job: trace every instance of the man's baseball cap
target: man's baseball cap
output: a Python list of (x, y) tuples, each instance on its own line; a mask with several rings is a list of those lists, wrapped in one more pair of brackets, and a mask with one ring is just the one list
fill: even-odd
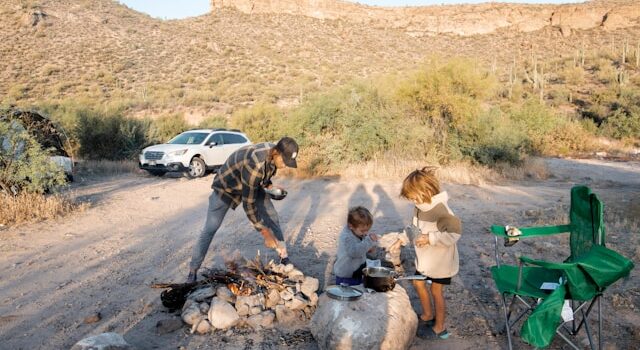
[(298, 155), (298, 145), (295, 140), (289, 137), (284, 137), (280, 139), (275, 147), (282, 156), (284, 162), (288, 167), (293, 168), (297, 168), (297, 163), (296, 159)]

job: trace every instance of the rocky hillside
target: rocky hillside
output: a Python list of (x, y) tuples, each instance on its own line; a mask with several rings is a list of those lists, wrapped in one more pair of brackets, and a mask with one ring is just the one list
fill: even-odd
[(339, 0), (283, 0), (279, 1), (261, 0), (211, 0), (212, 12), (222, 8), (231, 7), (248, 14), (267, 13), (302, 15), (319, 19), (341, 19), (373, 26), (400, 29), (411, 35), (431, 35), (449, 33), (467, 36), (472, 35), (493, 33), (500, 29), (506, 29), (521, 32), (530, 32), (540, 30), (548, 26), (561, 27), (566, 36), (573, 29), (586, 29), (601, 28), (607, 30), (612, 30), (631, 27), (640, 24), (640, 2), (633, 0), (616, 0), (594, 1), (580, 4), (546, 5), (489, 3), (474, 5), (429, 6), (417, 7), (385, 7), (367, 6)]
[[(463, 36), (450, 34), (411, 36), (410, 26), (365, 25), (342, 19), (320, 19), (288, 13), (267, 13), (266, 2), (254, 1), (253, 11), (246, 11), (236, 2), (236, 9), (224, 7), (228, 2), (214, 2), (215, 10), (209, 15), (182, 20), (162, 21), (134, 11), (112, 0), (0, 0), (0, 99), (0, 103), (30, 104), (61, 100), (90, 104), (109, 102), (129, 106), (132, 113), (150, 115), (168, 111), (188, 111), (187, 116), (195, 122), (205, 115), (226, 114), (236, 108), (261, 101), (272, 102), (284, 106), (295, 104), (306, 94), (340, 84), (350, 80), (411, 69), (432, 55), (472, 57), (506, 77), (513, 61), (520, 63), (535, 56), (541, 62), (575, 57), (579, 49), (588, 53), (605, 48), (616, 53), (625, 42), (634, 50), (640, 35), (640, 26), (629, 20), (633, 26), (621, 28), (602, 26), (591, 29), (574, 29), (568, 38), (558, 28), (547, 25), (533, 31), (516, 31), (509, 28), (496, 28), (490, 34)], [(408, 9), (418, 11), (453, 11), (458, 7), (461, 16), (474, 8), (499, 9), (499, 5), (489, 5)], [(632, 14), (636, 6), (626, 2), (608, 11), (607, 22), (617, 13)], [(515, 11), (520, 6), (504, 5), (505, 11)], [(382, 9), (359, 6), (373, 14)], [(592, 7), (605, 6), (600, 3), (589, 3)]]

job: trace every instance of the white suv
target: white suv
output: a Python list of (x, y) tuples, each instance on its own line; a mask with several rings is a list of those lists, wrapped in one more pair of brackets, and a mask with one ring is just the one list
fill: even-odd
[(199, 129), (184, 132), (176, 136), (165, 144), (155, 145), (145, 148), (139, 156), (139, 167), (147, 171), (152, 175), (161, 176), (168, 172), (183, 172), (191, 177), (203, 177), (207, 170), (211, 170), (223, 164), (232, 153), (242, 147), (252, 144), (246, 135), (238, 130), (216, 129)]

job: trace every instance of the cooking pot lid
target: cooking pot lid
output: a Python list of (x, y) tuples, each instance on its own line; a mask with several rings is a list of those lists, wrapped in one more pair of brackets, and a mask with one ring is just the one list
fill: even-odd
[(326, 292), (328, 296), (334, 299), (339, 300), (345, 300), (350, 301), (359, 299), (363, 294), (361, 291), (350, 286), (346, 285), (335, 285), (327, 288)]

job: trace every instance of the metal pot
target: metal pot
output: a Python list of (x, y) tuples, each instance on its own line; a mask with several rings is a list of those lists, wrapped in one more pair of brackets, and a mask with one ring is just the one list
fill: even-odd
[(413, 276), (398, 277), (397, 273), (391, 269), (383, 267), (368, 267), (363, 269), (364, 285), (366, 288), (370, 288), (378, 292), (385, 292), (393, 290), (398, 280), (423, 280), (427, 278), (421, 275)]

